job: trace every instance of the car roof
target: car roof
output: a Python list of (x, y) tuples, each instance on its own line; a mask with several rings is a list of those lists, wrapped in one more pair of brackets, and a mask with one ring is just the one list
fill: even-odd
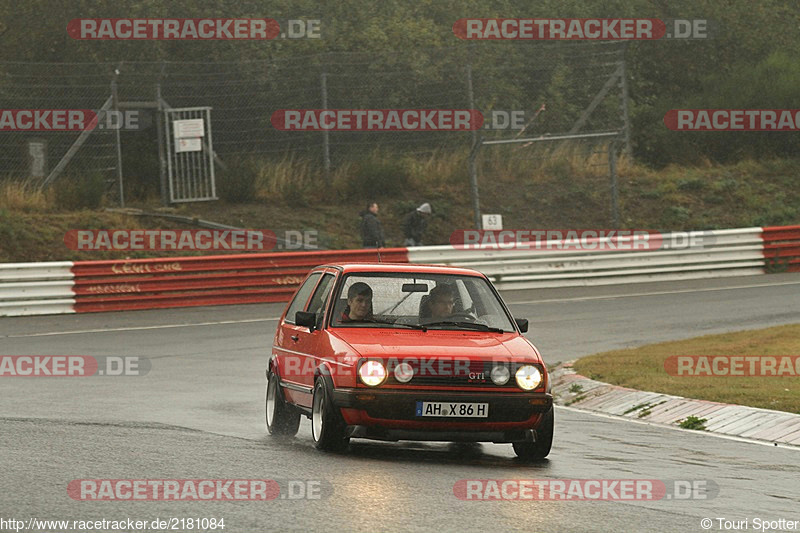
[(343, 273), (364, 272), (386, 272), (409, 273), (442, 274), (474, 276), (485, 277), (482, 273), (476, 270), (466, 268), (441, 265), (425, 265), (405, 263), (336, 263), (321, 265), (316, 268), (334, 268), (342, 270)]

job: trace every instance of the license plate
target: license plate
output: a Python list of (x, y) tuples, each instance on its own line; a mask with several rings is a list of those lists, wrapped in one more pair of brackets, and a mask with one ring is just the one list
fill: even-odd
[(488, 403), (432, 402), (416, 401), (416, 416), (427, 417), (468, 418), (484, 418), (488, 417)]

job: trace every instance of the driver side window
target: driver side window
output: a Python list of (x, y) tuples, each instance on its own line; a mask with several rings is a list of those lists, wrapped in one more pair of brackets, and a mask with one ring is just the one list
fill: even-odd
[(301, 311), (303, 310), (312, 290), (313, 290), (320, 276), (320, 273), (313, 273), (303, 284), (298, 290), (290, 305), (285, 317), (285, 322), (292, 324), (295, 324), (295, 315), (297, 311)]
[(321, 327), (324, 317), (324, 311), (331, 293), (332, 288), (333, 286), (334, 276), (330, 274), (325, 274), (317, 287), (317, 288), (312, 297), (308, 307), (308, 312), (312, 312), (317, 314), (317, 328)]

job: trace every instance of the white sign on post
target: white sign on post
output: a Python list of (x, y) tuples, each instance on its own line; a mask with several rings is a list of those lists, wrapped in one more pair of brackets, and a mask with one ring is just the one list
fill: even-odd
[(181, 138), (187, 138), (204, 137), (204, 120), (201, 118), (197, 119), (178, 120), (173, 121), (173, 126), (174, 136), (176, 139)]
[(482, 217), (482, 230), (503, 230), (502, 215), (498, 214), (483, 214)]

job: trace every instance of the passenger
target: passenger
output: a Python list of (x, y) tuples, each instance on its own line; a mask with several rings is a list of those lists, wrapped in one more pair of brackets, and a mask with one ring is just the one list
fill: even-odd
[(346, 322), (371, 320), (373, 316), (372, 301), (373, 292), (371, 288), (368, 284), (361, 282), (356, 282), (348, 288), (347, 299), (347, 305), (341, 317), (341, 322)]
[(428, 302), (430, 306), (430, 320), (442, 320), (452, 315), (455, 303), (455, 296), (453, 288), (449, 285), (438, 285), (430, 291)]

